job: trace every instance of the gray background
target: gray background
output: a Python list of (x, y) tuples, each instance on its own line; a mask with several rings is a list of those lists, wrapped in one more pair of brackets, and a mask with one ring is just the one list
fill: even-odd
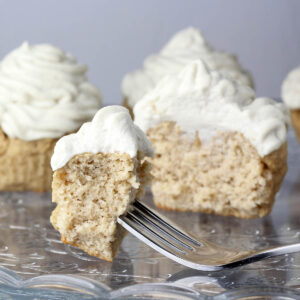
[(120, 82), (125, 73), (140, 66), (144, 57), (159, 50), (172, 34), (181, 29), (191, 25), (200, 28), (208, 40), (215, 48), (237, 53), (241, 63), (253, 73), (258, 96), (280, 96), (280, 85), (287, 72), (292, 68), (300, 64), (300, 0), (294, 0), (195, 0), (113, 0), (109, 1), (77, 0), (0, 0), (0, 58), (27, 39), (31, 43), (48, 42), (74, 54), (79, 60), (89, 66), (89, 78), (102, 92), (105, 104), (121, 103)]

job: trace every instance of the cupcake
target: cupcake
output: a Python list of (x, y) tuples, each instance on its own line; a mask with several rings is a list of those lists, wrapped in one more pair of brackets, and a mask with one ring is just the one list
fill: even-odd
[(263, 217), (271, 211), (275, 195), (279, 189), (287, 169), (286, 158), (287, 154), (286, 137), (289, 117), (284, 105), (267, 98), (255, 98), (254, 90), (245, 85), (241, 85), (218, 72), (209, 70), (205, 63), (199, 60), (189, 64), (179, 73), (163, 78), (154, 89), (144, 96), (134, 107), (135, 123), (145, 132), (152, 143), (155, 153), (154, 157), (150, 160), (152, 164), (152, 191), (155, 203), (158, 207), (172, 210), (202, 212), (244, 218)]
[(206, 41), (200, 31), (195, 28), (191, 27), (180, 31), (172, 38), (158, 54), (152, 55), (146, 58), (141, 69), (128, 73), (124, 78), (122, 82), (123, 105), (132, 110), (135, 104), (148, 92), (153, 89), (158, 82), (167, 75), (177, 74), (186, 65), (194, 60), (201, 59), (207, 64), (210, 69), (225, 73), (232, 78), (240, 83), (253, 87), (253, 82), (249, 73), (242, 68), (235, 55), (214, 50)]
[(300, 142), (300, 67), (298, 67), (290, 72), (285, 79), (282, 85), (281, 93), (282, 97), (282, 99), (289, 109), (290, 110), (291, 120), (297, 137), (299, 142)]
[(51, 190), (52, 172), (49, 162), (57, 139), (68, 133), (74, 132), (86, 121), (91, 120), (101, 105), (101, 96), (98, 90), (87, 81), (86, 75), (87, 67), (77, 63), (75, 58), (59, 49), (47, 44), (30, 45), (26, 42), (7, 55), (0, 63), (0, 191), (22, 191), (27, 190), (43, 192)]
[(126, 213), (131, 203), (142, 196), (149, 178), (148, 171), (148, 162), (144, 160), (144, 156), (151, 156), (153, 152), (151, 144), (142, 131), (134, 125), (127, 109), (120, 106), (110, 106), (102, 109), (96, 114), (92, 122), (85, 123), (77, 133), (63, 137), (57, 142), (51, 162), (54, 171), (52, 189), (52, 201), (58, 204), (51, 216), (51, 223), (60, 233), (63, 242), (78, 247), (92, 255), (111, 262), (118, 249), (125, 234), (125, 230), (117, 223), (117, 217)]

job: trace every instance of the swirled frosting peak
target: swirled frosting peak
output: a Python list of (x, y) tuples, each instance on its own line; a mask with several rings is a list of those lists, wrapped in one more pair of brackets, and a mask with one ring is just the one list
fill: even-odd
[(0, 125), (5, 133), (12, 138), (17, 138), (28, 141), (46, 138), (57, 138), (67, 133), (77, 129), (86, 121), (90, 120), (101, 106), (101, 96), (99, 91), (87, 81), (86, 75), (87, 67), (78, 63), (74, 57), (53, 46), (46, 44), (30, 45), (26, 42), (10, 53), (0, 62)]
[(252, 88), (253, 84), (250, 74), (244, 70), (239, 63), (235, 55), (214, 50), (206, 41), (200, 31), (192, 26), (177, 33), (165, 46), (158, 54), (152, 55), (146, 58), (142, 68), (126, 75), (123, 80), (122, 85), (122, 91), (124, 96), (127, 100), (128, 104), (132, 107), (165, 76), (175, 74), (181, 71), (184, 66), (193, 61), (199, 59), (203, 60), (211, 70), (217, 70), (223, 73), (242, 84), (250, 85)]
[(202, 141), (208, 140), (219, 131), (241, 132), (251, 143), (262, 157), (276, 150), (286, 141), (287, 127), (289, 123), (289, 115), (285, 105), (268, 98), (255, 98), (254, 92), (249, 86), (239, 84), (216, 71), (210, 71), (203, 61), (199, 60), (189, 64), (178, 74), (168, 76), (163, 78), (154, 89), (144, 96), (134, 107), (135, 123), (145, 132), (164, 121), (171, 121), (177, 124), (185, 135), (194, 139), (196, 132)]
[(300, 67), (294, 69), (288, 74), (283, 83), (282, 86), (281, 92), (282, 98), (285, 103), (290, 109), (299, 110), (300, 108)]
[(147, 156), (152, 156), (153, 150), (150, 142), (145, 135), (143, 131), (134, 124), (128, 111), (126, 108), (119, 106), (107, 106), (98, 111), (91, 122), (84, 123), (77, 133), (68, 135), (61, 138), (57, 143), (55, 147), (51, 162), (52, 169), (55, 170), (62, 167), (75, 155), (85, 153), (92, 153), (96, 154), (100, 152), (105, 153), (111, 153), (116, 152), (129, 154), (131, 157), (135, 157), (138, 151), (142, 151)]

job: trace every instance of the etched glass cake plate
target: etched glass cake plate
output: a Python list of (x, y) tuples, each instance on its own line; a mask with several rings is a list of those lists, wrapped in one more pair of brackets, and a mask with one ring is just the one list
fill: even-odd
[[(273, 296), (269, 299), (300, 299), (300, 253), (272, 258), (235, 269), (216, 272), (202, 272), (189, 269), (166, 258), (145, 245), (129, 234), (123, 242), (120, 251), (113, 263), (106, 262), (88, 255), (76, 248), (63, 244), (60, 240), (59, 235), (52, 227), (48, 219), (53, 208), (50, 194), (20, 193), (0, 193), (0, 299), (133, 299), (157, 298), (172, 299), (264, 299), (265, 295)], [(160, 212), (196, 236), (202, 236), (217, 243), (238, 249), (255, 249), (275, 245), (299, 242), (300, 238), (300, 148), (291, 129), (289, 135), (289, 169), (271, 214), (261, 219), (243, 220), (235, 218), (193, 213)], [(147, 194), (145, 201), (152, 207), (151, 195)]]

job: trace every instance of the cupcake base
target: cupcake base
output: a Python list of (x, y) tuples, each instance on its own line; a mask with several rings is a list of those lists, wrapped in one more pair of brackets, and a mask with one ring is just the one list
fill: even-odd
[(268, 214), (271, 210), (276, 193), (279, 189), (287, 169), (286, 159), (287, 155), (287, 148), (286, 144), (276, 151), (264, 157), (260, 157), (257, 151), (243, 135), (237, 132), (221, 132), (207, 141), (201, 141), (197, 134), (193, 142), (182, 133), (179, 127), (173, 122), (165, 122), (150, 130), (147, 134), (153, 145), (155, 152), (154, 158), (150, 159), (152, 164), (152, 190), (155, 204), (160, 208), (179, 211), (191, 211), (217, 214), (227, 216), (234, 216), (242, 218), (251, 218), (262, 217)]
[(51, 190), (52, 175), (53, 173), (50, 164), (50, 162), (57, 139), (43, 139), (35, 141), (25, 141), (18, 139), (11, 139), (0, 129), (0, 191), (28, 191), (45, 192)]
[(128, 109), (132, 119), (134, 119), (133, 108), (129, 105), (128, 100), (126, 97), (124, 98), (123, 99), (122, 105), (126, 108)]
[(291, 115), (291, 119), (296, 135), (297, 138), (300, 144), (300, 110), (291, 110), (290, 115)]

